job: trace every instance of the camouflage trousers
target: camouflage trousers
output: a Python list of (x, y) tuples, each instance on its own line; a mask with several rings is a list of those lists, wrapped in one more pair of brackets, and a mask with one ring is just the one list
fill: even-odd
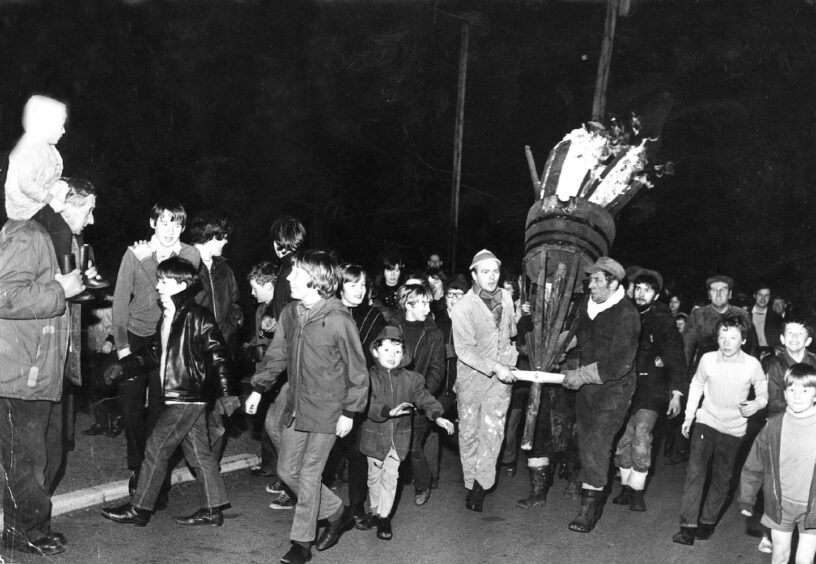
[(457, 399), (459, 423), (458, 441), (464, 480), (467, 489), (471, 489), (475, 480), (485, 489), (491, 488), (495, 483), (497, 459), (503, 443), (506, 416), (511, 398), (509, 388), (486, 391), (480, 390), (474, 393), (460, 387)]

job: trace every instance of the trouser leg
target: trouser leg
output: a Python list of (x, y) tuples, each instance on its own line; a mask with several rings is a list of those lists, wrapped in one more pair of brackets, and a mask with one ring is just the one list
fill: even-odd
[(416, 491), (422, 491), (430, 488), (431, 472), (429, 463), (425, 455), (424, 447), (425, 441), (431, 429), (431, 423), (424, 414), (413, 414), (413, 430), (411, 448), (411, 467)]
[(701, 512), (700, 523), (705, 524), (715, 524), (727, 497), (736, 459), (741, 443), (741, 439), (712, 429), (715, 441), (712, 465), (712, 476), (708, 492)]
[(709, 462), (713, 454), (715, 442), (710, 434), (713, 429), (697, 422), (693, 428), (691, 435), (689, 458), (681, 501), (680, 522), (681, 527), (698, 527), (698, 516)]
[(190, 467), (194, 470), (201, 498), (205, 503), (204, 507), (211, 508), (220, 507), (229, 503), (225, 485), (219, 469), (218, 458), (211, 448), (207, 420), (206, 410), (202, 407), (191, 428), (184, 438), (181, 444), (185, 458)]

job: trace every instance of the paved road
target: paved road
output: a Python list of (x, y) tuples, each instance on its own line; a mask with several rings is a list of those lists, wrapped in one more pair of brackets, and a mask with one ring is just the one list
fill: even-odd
[[(685, 467), (660, 466), (646, 496), (649, 512), (636, 514), (623, 507), (607, 504), (602, 520), (593, 532), (585, 535), (569, 531), (566, 526), (577, 510), (577, 502), (562, 499), (563, 482), (557, 480), (545, 508), (527, 511), (513, 507), (515, 500), (527, 493), (526, 475), (503, 479), (494, 493), (487, 496), (484, 513), (478, 514), (465, 510), (461, 474), (454, 453), (445, 450), (441, 484), (424, 507), (415, 507), (410, 485), (393, 521), (394, 540), (380, 542), (372, 532), (349, 531), (334, 548), (314, 555), (313, 563), (480, 563), (495, 562), (524, 563), (556, 562), (565, 563), (768, 563), (769, 557), (756, 551), (757, 539), (746, 534), (746, 525), (733, 506), (726, 513), (712, 538), (687, 548), (670, 542), (677, 527), (677, 508)], [(56, 517), (54, 527), (69, 538), (69, 550), (51, 560), (58, 563), (223, 564), (275, 563), (289, 549), (288, 535), (292, 512), (267, 509), (269, 495), (263, 491), (264, 481), (241, 471), (227, 475), (226, 480), (232, 503), (224, 527), (187, 528), (173, 524), (172, 516), (192, 512), (198, 503), (195, 485), (174, 486), (168, 510), (157, 514), (145, 529), (111, 523), (100, 516), (98, 507)], [(3, 553), (4, 562), (43, 562), (44, 559)]]

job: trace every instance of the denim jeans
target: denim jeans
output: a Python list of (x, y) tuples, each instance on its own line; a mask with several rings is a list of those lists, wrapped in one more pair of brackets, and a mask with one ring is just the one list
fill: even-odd
[(145, 451), (145, 459), (141, 468), (137, 489), (132, 501), (133, 505), (142, 509), (153, 510), (168, 471), (169, 461), (175, 450), (181, 445), (187, 463), (194, 471), (203, 507), (214, 508), (228, 504), (227, 492), (219, 470), (219, 464), (211, 449), (206, 419), (205, 406), (201, 404), (170, 404), (165, 406), (148, 440)]
[(615, 457), (615, 465), (621, 468), (633, 469), (638, 472), (648, 472), (651, 464), (652, 444), (652, 433), (659, 414), (655, 410), (639, 409), (630, 416), (624, 433), (619, 440)]
[(331, 450), (336, 438), (334, 434), (299, 431), (295, 429), (297, 420), (288, 427), (283, 428), (280, 436), (281, 440), (278, 456), (278, 475), (297, 497), (290, 538), (294, 542), (312, 542), (315, 538), (318, 519), (325, 519), (338, 514), (343, 507), (343, 501), (322, 483), (322, 473)]
[[(691, 446), (681, 505), (680, 526), (685, 527), (697, 527), (699, 513), (699, 524), (712, 525), (716, 523), (721, 509), (726, 500), (736, 458), (743, 438), (722, 433), (704, 424), (696, 423), (691, 434)], [(712, 461), (712, 475), (707, 497), (700, 514), (700, 505), (709, 465)]]
[(57, 473), (61, 465), (63, 453), (62, 440), (62, 407), (60, 403), (45, 401), (30, 401), (0, 397), (0, 460), (7, 479), (3, 498), (4, 520), (4, 529), (31, 542), (50, 534), (51, 507), (51, 493)]

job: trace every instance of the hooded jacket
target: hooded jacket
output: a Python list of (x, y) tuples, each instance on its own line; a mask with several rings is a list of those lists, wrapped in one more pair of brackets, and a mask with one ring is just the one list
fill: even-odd
[(9, 218), (22, 220), (30, 218), (51, 201), (53, 195), (50, 190), (56, 180), (61, 177), (63, 169), (63, 161), (58, 151), (50, 140), (56, 132), (62, 131), (67, 115), (66, 106), (57, 100), (36, 94), (28, 100), (24, 109), (23, 122), (24, 134), (9, 155), (9, 164), (5, 186), (5, 200), (6, 212)]
[[(171, 296), (176, 308), (172, 321), (165, 358), (163, 393), (164, 400), (177, 403), (209, 403), (217, 398), (233, 395), (230, 385), (231, 366), (227, 347), (210, 310), (196, 303), (194, 297), (196, 289), (192, 288)], [(148, 346), (120, 361), (125, 379), (159, 368), (162, 359), (161, 320)]]
[(357, 327), (348, 309), (335, 296), (319, 301), (307, 310), (300, 301), (291, 302), (283, 309), (279, 321), (279, 328), (275, 333), (262, 362), (251, 380), (254, 391), (262, 393), (272, 388), (282, 372), (287, 371), (289, 386), (281, 424), (288, 427), (293, 421), (297, 430), (302, 431), (334, 434), (340, 415), (353, 418), (355, 413), (364, 412), (368, 391), (368, 376)]
[[(363, 422), (360, 434), (360, 453), (383, 461), (391, 447), (395, 449), (400, 460), (406, 458), (411, 442), (412, 418), (410, 414), (397, 417), (389, 417), (390, 410), (404, 402), (412, 402), (416, 408), (421, 409), (429, 420), (433, 421), (442, 416), (442, 406), (425, 387), (425, 379), (418, 373), (404, 368), (411, 363), (411, 353), (404, 348), (405, 352), (399, 367), (387, 370), (378, 363), (369, 369), (370, 384), (369, 391), (368, 418)], [(380, 341), (387, 339), (405, 342), (400, 328), (392, 326), (386, 326), (370, 346), (372, 355)]]

